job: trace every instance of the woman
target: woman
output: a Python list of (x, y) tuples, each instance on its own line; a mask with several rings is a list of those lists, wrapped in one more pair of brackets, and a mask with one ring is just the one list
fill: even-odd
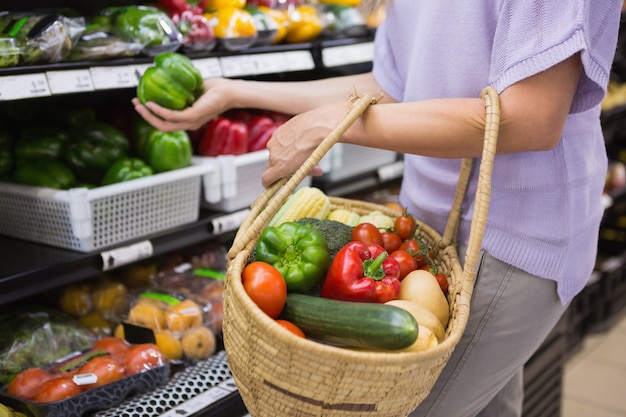
[[(347, 97), (354, 90), (382, 97), (346, 133), (341, 141), (405, 153), (405, 166), (400, 201), (413, 214), (442, 232), (449, 213), (462, 157), (480, 157), (484, 127), (484, 102), (477, 97), (485, 86), (492, 85), (500, 93), (501, 125), (494, 169), (490, 208), (468, 326), (461, 341), (429, 396), (410, 416), (470, 417), (475, 416), (522, 416), (522, 368), (554, 326), (573, 297), (584, 287), (594, 266), (599, 225), (603, 210), (600, 199), (608, 164), (599, 119), (599, 105), (605, 94), (615, 49), (622, 1), (562, 0), (508, 0), (438, 1), (388, 0), (385, 5), (386, 16), (376, 35), (372, 73), (316, 81), (281, 83), (218, 79), (206, 80), (205, 93), (192, 108), (176, 113), (150, 103), (144, 107), (135, 102), (138, 113), (161, 130), (194, 129), (228, 108), (249, 107), (270, 109), (297, 115), (276, 131), (268, 145), (270, 158), (262, 179), (265, 187), (296, 170), (347, 111)], [(462, 250), (468, 236), (476, 178), (472, 175), (458, 236)]]

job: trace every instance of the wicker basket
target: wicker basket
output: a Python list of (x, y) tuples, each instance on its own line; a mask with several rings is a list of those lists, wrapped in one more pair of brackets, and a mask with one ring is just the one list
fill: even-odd
[[(467, 323), (474, 280), (490, 197), (490, 182), (499, 126), (499, 103), (497, 93), (490, 86), (481, 93), (486, 105), (486, 127), (483, 151), (469, 242), (463, 268), (456, 251), (456, 238), (460, 217), (460, 210), (469, 179), (472, 163), (471, 158), (463, 161), (455, 198), (443, 236), (427, 225), (420, 222), (419, 233), (434, 248), (436, 265), (449, 277), (450, 286), (448, 299), (452, 313), (444, 341), (436, 347), (420, 352), (365, 352), (339, 348), (294, 336), (265, 315), (246, 294), (241, 282), (241, 273), (261, 231), (303, 178), (345, 131), (374, 100), (367, 96), (356, 97), (344, 121), (324, 140), (302, 167), (287, 180), (283, 180), (265, 190), (256, 200), (239, 230), (229, 253), (223, 329), (225, 348), (229, 365), (244, 403), (252, 417), (338, 416), (379, 416), (398, 417), (408, 415), (428, 394), (460, 339)], [(332, 205), (366, 213), (376, 209), (391, 215), (398, 214), (383, 206), (354, 200), (331, 197)]]

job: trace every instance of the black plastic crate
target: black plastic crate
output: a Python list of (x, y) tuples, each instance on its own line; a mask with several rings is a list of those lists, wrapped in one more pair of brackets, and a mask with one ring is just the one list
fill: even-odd
[(626, 305), (626, 252), (622, 252), (620, 255), (610, 257), (605, 259), (598, 265), (598, 269), (601, 273), (600, 284), (601, 297), (600, 316), (590, 327), (594, 331), (601, 331), (611, 326), (615, 320), (620, 314)]

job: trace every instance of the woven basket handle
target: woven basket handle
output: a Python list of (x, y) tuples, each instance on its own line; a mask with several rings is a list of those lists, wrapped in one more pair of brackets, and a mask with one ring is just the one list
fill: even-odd
[[(482, 241), (485, 229), (491, 194), (491, 180), (498, 136), (500, 123), (500, 114), (499, 95), (493, 87), (487, 87), (480, 93), (485, 102), (485, 129), (483, 143), (483, 150), (480, 164), (478, 181), (467, 249), (463, 269), (462, 290), (467, 292), (471, 295), (479, 260)], [(458, 183), (452, 207), (440, 246), (456, 245), (456, 241), (461, 217), (461, 208), (470, 178), (473, 162), (473, 158), (465, 158), (462, 162)]]
[(233, 259), (241, 250), (246, 249), (250, 250), (255, 236), (259, 235), (262, 230), (269, 222), (273, 216), (303, 180), (347, 130), (363, 113), (371, 105), (377, 101), (370, 96), (365, 94), (359, 94), (352, 97), (350, 101), (351, 106), (346, 116), (338, 126), (333, 130), (329, 134), (299, 168), (288, 178), (282, 178), (263, 191), (251, 205), (251, 210), (242, 223), (237, 232), (232, 246), (228, 253), (228, 260)]

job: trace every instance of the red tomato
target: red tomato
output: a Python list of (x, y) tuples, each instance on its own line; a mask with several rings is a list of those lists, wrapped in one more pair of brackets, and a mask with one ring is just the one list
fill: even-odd
[(400, 274), (399, 279), (402, 280), (409, 273), (417, 269), (417, 262), (415, 259), (415, 257), (405, 250), (400, 249), (391, 253), (389, 256), (397, 260), (400, 267)]
[(402, 239), (394, 232), (382, 232), (381, 234), (383, 241), (383, 246), (388, 253), (391, 253), (399, 249), (402, 243)]
[(19, 373), (11, 380), (6, 389), (7, 393), (13, 396), (24, 399), (30, 399), (35, 396), (44, 382), (52, 378), (52, 375), (47, 371), (41, 368), (28, 368)]
[(34, 397), (33, 400), (40, 403), (49, 403), (64, 400), (77, 395), (82, 392), (81, 388), (74, 382), (71, 376), (60, 376), (46, 381), (42, 384), (40, 389)]
[(414, 256), (417, 262), (417, 269), (422, 269), (426, 268), (430, 265), (430, 261), (428, 257), (424, 255), (424, 251), (423, 246), (417, 239), (407, 239), (401, 245), (400, 249), (408, 252)]
[(380, 231), (374, 224), (368, 223), (361, 223), (353, 228), (351, 235), (351, 240), (361, 242), (367, 244), (377, 244), (384, 247), (384, 243), (383, 238)]
[(138, 344), (130, 347), (124, 363), (127, 375), (132, 375), (162, 366), (168, 361), (165, 355), (155, 344), (146, 343), (144, 344)]
[(291, 322), (286, 320), (278, 319), (276, 321), (277, 324), (289, 331), (293, 334), (299, 337), (305, 338), (305, 334), (304, 333), (298, 326)]
[(92, 350), (102, 350), (109, 353), (112, 356), (118, 360), (123, 361), (131, 345), (125, 340), (121, 338), (117, 337), (105, 337), (96, 341), (92, 346)]
[(81, 367), (76, 375), (76, 377), (87, 374), (93, 374), (96, 378), (96, 383), (81, 385), (81, 389), (85, 390), (104, 385), (121, 379), (125, 377), (125, 368), (118, 360), (111, 356), (98, 356), (89, 360), (86, 364)]
[(443, 293), (447, 296), (448, 292), (448, 283), (447, 279), (445, 275), (440, 273), (435, 273), (437, 274), (433, 274), (437, 280)]
[(398, 234), (403, 241), (412, 237), (416, 226), (416, 222), (414, 217), (412, 215), (405, 213), (395, 219), (393, 230), (396, 234)]
[(255, 261), (247, 265), (242, 272), (242, 283), (245, 290), (248, 295), (263, 312), (274, 319), (280, 314), (286, 302), (287, 290), (286, 282), (279, 271), (273, 265), (260, 261)]

